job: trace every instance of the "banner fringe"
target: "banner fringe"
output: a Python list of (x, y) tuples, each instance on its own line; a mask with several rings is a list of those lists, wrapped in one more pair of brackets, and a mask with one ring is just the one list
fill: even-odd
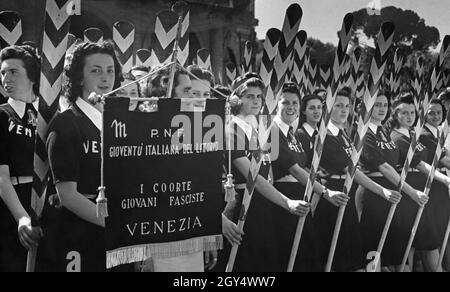
[(214, 235), (211, 236), (195, 238), (181, 241), (164, 243), (157, 243), (145, 245), (140, 245), (121, 248), (107, 252), (107, 269), (109, 269), (120, 265), (138, 262), (147, 260), (149, 258), (166, 258), (183, 256), (193, 253), (223, 249), (223, 239), (222, 235)]

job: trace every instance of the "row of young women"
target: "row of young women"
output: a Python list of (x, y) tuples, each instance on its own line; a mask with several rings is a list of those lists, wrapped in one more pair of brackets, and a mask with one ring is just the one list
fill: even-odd
[[(67, 96), (71, 105), (69, 109), (58, 115), (50, 125), (47, 143), (47, 149), (52, 175), (55, 196), (49, 196), (50, 202), (55, 204), (45, 209), (48, 213), (43, 216), (44, 237), (41, 229), (33, 226), (30, 219), (31, 209), (30, 203), (37, 107), (40, 60), (31, 47), (17, 46), (5, 48), (0, 54), (2, 83), (9, 97), (8, 103), (0, 106), (0, 162), (1, 228), (3, 235), (0, 241), (0, 270), (5, 271), (25, 271), (26, 249), (39, 245), (37, 270), (105, 271), (104, 231), (105, 221), (96, 215), (95, 199), (100, 181), (100, 151), (95, 145), (100, 145), (101, 103), (94, 106), (88, 103), (90, 93), (104, 94), (119, 86), (121, 69), (111, 45), (80, 44), (75, 51), (67, 72)], [(237, 217), (250, 162), (251, 151), (245, 149), (232, 151), (233, 171), (238, 195), (236, 200), (226, 206), (223, 217), (223, 234), (232, 244), (241, 244), (236, 261), (236, 271), (284, 271), (286, 266), (298, 216), (306, 216), (305, 233), (301, 242), (296, 265), (298, 271), (322, 270), (325, 261), (338, 206), (348, 204), (333, 268), (338, 271), (358, 270), (364, 266), (364, 249), (372, 250), (373, 241), (361, 240), (360, 230), (376, 230), (383, 223), (371, 221), (370, 211), (378, 213), (381, 206), (365, 203), (360, 224), (357, 215), (354, 195), (340, 193), (351, 150), (351, 141), (344, 130), (351, 102), (348, 95), (340, 93), (333, 108), (332, 121), (325, 143), (321, 166), (326, 174), (321, 183), (315, 182), (314, 191), (321, 200), (313, 206), (314, 216), (310, 213), (311, 205), (301, 200), (311, 161), (315, 130), (321, 118), (321, 99), (317, 96), (305, 96), (300, 110), (300, 97), (295, 85), (286, 85), (278, 105), (278, 115), (274, 122), (280, 138), (279, 157), (266, 157), (256, 184), (256, 191), (247, 218), (245, 235), (239, 232), (233, 222)], [(383, 207), (400, 200), (400, 194), (392, 191), (400, 178), (388, 167), (403, 163), (396, 161), (393, 153), (402, 151), (402, 146), (392, 144), (390, 138), (379, 125), (384, 112), (380, 109), (378, 120), (375, 109), (373, 122), (378, 128), (372, 127), (374, 139), (371, 153), (368, 140), (364, 154), (369, 170), (378, 170), (392, 184), (375, 181), (380, 177), (371, 179), (358, 169), (356, 176), (357, 185), (364, 188), (364, 197), (368, 202), (379, 198)], [(264, 85), (259, 78), (244, 78), (237, 81), (235, 93), (231, 99), (233, 118), (229, 126), (231, 136), (235, 142), (251, 140), (263, 102)], [(438, 218), (442, 227), (448, 221), (444, 218), (446, 193), (434, 191), (442, 196), (431, 196), (436, 202), (430, 216), (431, 220)], [(399, 241), (394, 238), (387, 243), (384, 255), (394, 254), (383, 262), (398, 265), (396, 258)], [(422, 205), (429, 199), (411, 185), (406, 185), (404, 191), (412, 201)], [(291, 127), (300, 113), (302, 120), (299, 130), (294, 132)], [(408, 222), (398, 214), (400, 230), (406, 230)], [(384, 96), (380, 96), (376, 104), (376, 109), (385, 107)], [(400, 110), (408, 103), (403, 103), (398, 106), (398, 122), (406, 113)], [(399, 133), (412, 125), (398, 125)], [(445, 176), (438, 175), (437, 179), (448, 183)], [(423, 237), (426, 244), (431, 244), (429, 235)], [(435, 225), (438, 238), (443, 229)], [(422, 167), (417, 165), (417, 169), (429, 169), (424, 161)], [(227, 250), (219, 258), (226, 262)], [(184, 265), (189, 266), (193, 259), (185, 259)], [(398, 236), (403, 239), (403, 233), (390, 232)]]
[[(449, 178), (445, 174), (445, 169), (450, 167), (449, 158), (443, 153), (429, 196), (423, 193), (438, 141), (438, 132), (446, 111), (440, 100), (433, 100), (426, 117), (427, 121), (401, 193), (396, 191), (400, 182), (400, 173), (405, 161), (411, 141), (411, 129), (417, 121), (417, 114), (412, 96), (407, 94), (400, 96), (391, 106), (389, 94), (380, 92), (376, 99), (362, 153), (352, 189), (347, 195), (342, 192), (352, 149), (352, 140), (348, 132), (348, 122), (353, 102), (349, 90), (340, 90), (331, 112), (331, 117), (320, 163), (320, 180), (314, 184), (314, 196), (310, 204), (305, 202), (299, 216), (306, 216), (305, 225), (293, 271), (324, 271), (331, 243), (339, 206), (347, 205), (332, 266), (332, 271), (364, 271), (371, 261), (379, 243), (391, 204), (398, 204), (381, 257), (381, 264), (384, 271), (395, 271), (400, 267), (418, 208), (426, 207), (411, 251), (417, 250), (426, 271), (434, 271), (437, 267), (439, 252), (450, 215)], [(313, 148), (322, 114), (323, 99), (317, 95), (300, 96), (296, 84), (285, 84), (279, 101), (274, 126), (279, 136), (277, 156), (265, 159), (261, 167), (243, 231), (239, 231), (236, 225), (240, 212), (252, 151), (239, 149), (231, 152), (237, 195), (235, 201), (228, 203), (223, 214), (224, 234), (230, 244), (221, 255), (220, 263), (222, 268), (226, 265), (231, 245), (239, 245), (234, 270), (247, 272), (286, 271), (288, 264), (299, 214), (291, 214), (286, 198), (302, 201), (313, 155)], [(251, 145), (252, 132), (256, 132), (257, 118), (264, 103), (264, 86), (260, 79), (254, 77), (243, 81), (236, 89), (231, 99), (233, 117), (228, 127), (233, 144), (240, 140)], [(449, 270), (450, 260), (448, 251), (444, 260), (444, 269)], [(295, 131), (298, 116), (300, 121)]]
[[(7, 103), (0, 106), (0, 194), (2, 199), (0, 203), (1, 229), (5, 236), (0, 237), (0, 271), (25, 271), (26, 251), (38, 246), (36, 271), (105, 271), (105, 249), (104, 234), (105, 220), (96, 216), (96, 205), (97, 189), (100, 184), (100, 137), (102, 105), (89, 103), (89, 96), (93, 93), (101, 95), (137, 79), (132, 74), (123, 74), (112, 44), (106, 42), (102, 44), (82, 43), (76, 47), (65, 69), (65, 94), (60, 111), (49, 127), (46, 145), (52, 177), (47, 194), (48, 198), (40, 224), (44, 230), (31, 224), (31, 190), (33, 178), (33, 161), (36, 121), (38, 105), (40, 64), (40, 58), (31, 46), (12, 46), (3, 49), (0, 54), (2, 84), (6, 89), (9, 98)], [(117, 268), (118, 271), (150, 270), (155, 271), (201, 271), (210, 269), (216, 264), (217, 252), (213, 251), (166, 259), (152, 259), (143, 263)], [(193, 85), (186, 71), (176, 70), (173, 96), (186, 97), (201, 94), (204, 98), (209, 91), (197, 83)], [(117, 94), (121, 96), (140, 97), (139, 84), (135, 83), (120, 90)], [(161, 80), (168, 79), (168, 70), (165, 76), (159, 74), (160, 82), (153, 84), (152, 90), (159, 94), (153, 96), (166, 96), (164, 89), (168, 85)], [(190, 73), (200, 79), (213, 84), (207, 71), (190, 66)], [(136, 111), (140, 105), (135, 102), (130, 102), (129, 111)]]
[[(112, 45), (108, 43), (100, 44), (85, 43), (77, 46), (65, 71), (66, 83), (66, 95), (69, 105), (68, 109), (61, 113), (51, 122), (46, 143), (52, 178), (41, 224), (44, 230), (32, 225), (31, 192), (33, 177), (33, 163), (39, 90), (40, 66), (40, 58), (31, 46), (13, 46), (5, 48), (0, 52), (1, 80), (8, 97), (8, 102), (0, 106), (0, 229), (2, 233), (0, 240), (0, 271), (25, 271), (27, 251), (39, 245), (36, 266), (37, 271), (106, 271), (104, 232), (105, 220), (96, 216), (96, 205), (97, 189), (100, 183), (100, 154), (101, 104), (91, 105), (87, 99), (92, 93), (105, 94), (120, 86), (122, 78), (121, 68)], [(120, 94), (133, 97), (138, 91), (137, 84), (125, 88)], [(130, 103), (130, 110), (134, 110), (138, 104)], [(133, 80), (133, 76), (125, 76), (124, 81)], [(132, 266), (122, 270), (135, 270)]]

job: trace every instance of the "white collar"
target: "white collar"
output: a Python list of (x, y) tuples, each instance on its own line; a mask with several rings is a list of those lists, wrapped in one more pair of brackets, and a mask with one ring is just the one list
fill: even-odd
[(289, 130), (290, 126), (284, 122), (283, 122), (279, 116), (276, 116), (274, 119), (274, 121), (277, 125), (281, 131), (284, 135), (286, 137), (287, 137)]
[(438, 128), (435, 127), (428, 123), (427, 122), (425, 126), (430, 130), (430, 131), (434, 136), (436, 139), (438, 136)]
[(410, 135), (409, 130), (403, 127), (396, 129), (395, 130), (401, 134), (402, 134), (408, 137), (409, 139)]
[(102, 114), (90, 104), (81, 98), (78, 98), (75, 103), (80, 109), (91, 121), (97, 128), (100, 132), (101, 131), (102, 123)]
[(336, 125), (331, 122), (330, 122), (328, 126), (328, 130), (330, 131), (333, 136), (338, 136), (340, 130)]
[(238, 116), (233, 116), (232, 121), (238, 125), (244, 132), (249, 140), (251, 140), (252, 134), (253, 129), (257, 130), (257, 121), (255, 116), (251, 115), (249, 116), (248, 116), (244, 119)]
[(305, 123), (304, 122), (303, 127), (309, 136), (312, 137), (314, 133), (314, 131), (318, 130), (311, 127), (313, 126), (309, 125), (311, 124)]
[(371, 122), (369, 124), (369, 129), (375, 134), (376, 134), (379, 126)]
[[(8, 104), (10, 105), (20, 118), (21, 119), (23, 118), (25, 114), (26, 104), (25, 102), (9, 98), (8, 100)], [(39, 98), (36, 98), (36, 99), (32, 104), (36, 111), (38, 110)]]

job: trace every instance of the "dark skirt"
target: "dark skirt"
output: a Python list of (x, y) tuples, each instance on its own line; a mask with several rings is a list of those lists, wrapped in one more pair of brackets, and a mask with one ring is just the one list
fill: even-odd
[[(4, 202), (0, 198), (0, 228), (1, 232), (0, 243), (0, 272), (26, 272), (27, 255), (27, 251), (20, 242), (18, 235), (18, 224)], [(16, 192), (21, 203), (27, 212), (30, 213), (31, 191), (32, 183), (28, 184), (25, 184), (14, 186)]]
[[(377, 250), (386, 221), (392, 204), (377, 194), (365, 189), (363, 193), (363, 211), (361, 217), (361, 229), (364, 246), (364, 254), (367, 255), (371, 252)], [(402, 228), (403, 224), (402, 223), (401, 211), (397, 208), (390, 226), (381, 255), (381, 265), (385, 266), (400, 265), (402, 261), (402, 257), (406, 246), (407, 239), (407, 235)], [(395, 186), (383, 177), (373, 177), (372, 180), (380, 185), (389, 189), (395, 189)]]
[[(354, 186), (350, 193), (350, 198), (345, 211), (333, 261), (332, 270), (338, 272), (355, 271), (364, 267), (364, 257), (359, 222), (355, 202), (355, 195), (356, 187)], [(325, 199), (321, 198), (315, 211), (314, 218), (314, 223), (320, 239), (320, 264), (322, 269), (325, 268), (331, 244), (339, 208), (333, 205)], [(324, 183), (326, 187), (332, 190), (343, 190), (344, 180), (340, 179), (339, 180), (331, 179)]]
[(429, 207), (432, 211), (432, 215), (437, 231), (440, 244), (441, 246), (443, 241), (450, 217), (450, 204), (449, 187), (437, 181), (434, 181), (431, 188), (429, 196), (430, 196)]
[[(239, 246), (233, 269), (233, 272), (276, 272), (278, 267), (276, 253), (276, 244), (277, 240), (273, 233), (273, 219), (271, 213), (272, 203), (255, 190), (248, 210), (244, 228), (244, 235), (240, 246)], [(233, 222), (237, 223), (241, 207), (244, 190), (236, 190), (236, 199), (239, 203), (231, 216)], [(227, 242), (225, 251), (220, 255), (228, 262), (231, 246)]]
[(59, 209), (49, 208), (45, 214), (43, 224), (45, 236), (40, 246), (37, 258), (39, 271), (66, 272), (106, 272), (105, 229), (83, 220), (71, 212), (64, 208)]
[[(418, 250), (425, 251), (433, 250), (438, 248), (440, 243), (436, 226), (433, 217), (433, 210), (431, 204), (427, 204), (423, 212), (412, 246)], [(407, 234), (408, 238), (410, 237), (413, 225), (419, 209), (419, 205), (415, 202), (407, 195), (403, 195), (402, 201), (398, 204), (404, 220), (402, 227)], [(424, 174), (417, 172), (410, 172), (407, 177), (406, 182), (412, 186), (415, 190), (423, 191), (424, 189), (427, 178)], [(405, 247), (404, 252), (406, 248), (406, 244)]]
[[(278, 270), (282, 272), (287, 270), (293, 243), (299, 219), (299, 216), (294, 215), (279, 206), (272, 204), (272, 209), (274, 221), (274, 235), (277, 239), (277, 254), (279, 266)], [(298, 272), (313, 272), (321, 270), (318, 264), (319, 260), (318, 240), (311, 214), (310, 212), (305, 219), (305, 223), (297, 253), (296, 260), (294, 266), (293, 271)], [(274, 183), (276, 189), (289, 198), (295, 200), (303, 200), (305, 190), (304, 186), (299, 183)]]

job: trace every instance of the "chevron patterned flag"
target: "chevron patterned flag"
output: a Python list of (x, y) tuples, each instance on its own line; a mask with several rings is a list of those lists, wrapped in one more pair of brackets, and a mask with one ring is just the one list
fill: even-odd
[(189, 59), (189, 39), (190, 17), (190, 12), (188, 9), (183, 12), (182, 30), (181, 33), (181, 38), (179, 44), (178, 50), (177, 57), (178, 62), (184, 67), (186, 67)]
[(294, 52), (294, 60), (292, 70), (291, 81), (292, 81), (299, 85), (301, 90), (303, 86), (303, 81), (305, 72), (303, 69), (305, 63), (306, 41), (308, 37), (306, 31), (302, 30), (297, 33), (295, 37)]
[(89, 42), (99, 44), (103, 42), (103, 31), (98, 28), (89, 28), (84, 31), (84, 42)]
[(301, 94), (304, 95), (305, 91), (305, 84), (304, 80), (306, 80), (305, 73), (305, 55), (307, 47), (307, 34), (305, 30), (301, 30), (297, 33), (294, 48), (294, 57), (293, 68), (291, 78), (295, 83), (299, 86)]
[[(0, 50), (5, 47), (21, 43), (22, 31), (22, 22), (20, 16), (17, 12), (13, 11), (2, 11), (0, 14)], [(6, 93), (2, 86), (0, 81), (0, 93), (4, 96), (6, 96)]]
[(350, 72), (348, 86), (353, 90), (351, 91), (355, 93), (357, 91), (358, 79), (361, 66), (361, 48), (357, 46), (352, 52), (350, 56)]
[(393, 65), (394, 67), (390, 74), (389, 80), (389, 84), (390, 90), (393, 95), (394, 96), (398, 95), (400, 87), (400, 71), (402, 68), (404, 63), (404, 59), (400, 54), (400, 50), (398, 49), (397, 48), (394, 54)]
[(431, 88), (429, 89), (430, 95), (432, 95), (431, 99), (437, 95), (442, 86), (441, 84), (442, 82), (444, 69), (443, 67), (444, 59), (446, 59), (450, 42), (450, 36), (446, 35), (443, 40), (443, 41), (440, 53), (436, 61), (434, 68), (430, 77), (430, 82)]
[(309, 62), (308, 73), (309, 78), (308, 79), (308, 85), (307, 83), (308, 88), (307, 92), (310, 94), (313, 94), (316, 88), (317, 84), (317, 79), (318, 67), (315, 63), (310, 60)]
[[(333, 67), (333, 76), (332, 81), (327, 90), (326, 99), (323, 109), (324, 116), (323, 117), (314, 146), (314, 150), (310, 173), (308, 181), (306, 185), (304, 196), (304, 200), (310, 202), (313, 191), (313, 188), (322, 154), (323, 147), (331, 117), (332, 108), (334, 104), (340, 84), (341, 76), (343, 73), (345, 57), (349, 42), (351, 38), (351, 34), (353, 22), (353, 15), (349, 13), (345, 15), (341, 29), (339, 33), (339, 41), (334, 60)], [(298, 223), (288, 266), (288, 271), (292, 271), (295, 262), (304, 224), (305, 222), (304, 218), (300, 218)]]
[(263, 47), (263, 53), (259, 75), (260, 75), (266, 87), (268, 87), (270, 83), (270, 78), (272, 73), (274, 62), (275, 57), (278, 52), (278, 44), (280, 40), (281, 36), (281, 31), (275, 28), (272, 28), (267, 31), (266, 36)]
[(311, 81), (310, 80), (310, 74), (309, 70), (310, 64), (310, 49), (308, 46), (305, 51), (304, 63), (303, 67), (304, 77), (303, 81), (304, 89), (305, 94), (310, 94), (310, 87), (309, 85)]
[(157, 14), (155, 26), (155, 30), (151, 38), (152, 47), (151, 64), (151, 68), (156, 67), (170, 62), (172, 56), (174, 44), (177, 34), (177, 26), (178, 18), (177, 14), (169, 10), (163, 10)]
[(226, 80), (227, 86), (231, 89), (232, 82), (235, 80), (238, 75), (237, 69), (235, 64), (233, 63), (227, 63), (226, 66), (225, 70), (226, 72)]
[(151, 65), (150, 59), (151, 55), (151, 53), (149, 50), (145, 49), (138, 49), (136, 53), (136, 65), (141, 65), (146, 67), (150, 67)]
[[(34, 170), (31, 206), (34, 211), (33, 217), (37, 221), (42, 213), (45, 200), (45, 194), (50, 173), (49, 168), (48, 158), (45, 145), (46, 141), (48, 126), (51, 121), (57, 113), (59, 102), (59, 96), (61, 91), (63, 68), (65, 60), (65, 53), (67, 49), (68, 37), (70, 22), (70, 18), (67, 12), (74, 2), (69, 0), (64, 1), (46, 0), (46, 12), (42, 45), (42, 61), (40, 83), (40, 92), (36, 142), (34, 160)], [(32, 250), (29, 254), (27, 267), (27, 271), (34, 270), (34, 266), (36, 250)]]
[(343, 84), (346, 86), (350, 86), (351, 74), (351, 58), (347, 53), (345, 59), (344, 72), (342, 77), (343, 81)]
[[(416, 111), (419, 113), (421, 112), (420, 110), (422, 94), (423, 89), (424, 75), (424, 61), (422, 57), (419, 57), (417, 60), (415, 70), (415, 75), (414, 80), (411, 81), (412, 86), (415, 94), (414, 99)], [(428, 102), (423, 101), (426, 105)]]
[(325, 90), (330, 86), (332, 77), (331, 70), (329, 66), (327, 65), (322, 65), (320, 66), (319, 67), (319, 82), (317, 85), (318, 88)]
[(288, 68), (291, 62), (296, 36), (297, 35), (303, 14), (302, 9), (299, 4), (291, 4), (286, 11), (281, 37), (278, 46), (278, 52), (274, 60), (274, 69), (271, 74), (270, 83), (266, 93), (265, 104), (269, 115), (274, 112), (277, 102), (277, 97), (282, 85), (283, 85)]
[[(348, 195), (352, 186), (358, 164), (359, 159), (363, 149), (365, 136), (367, 132), (373, 107), (377, 97), (382, 76), (383, 76), (388, 58), (388, 53), (392, 43), (395, 28), (393, 23), (389, 22), (385, 22), (382, 26), (378, 36), (374, 58), (372, 59), (367, 86), (358, 119), (357, 130), (353, 143), (353, 147), (350, 164), (349, 164), (343, 189), (343, 192)], [(339, 209), (338, 216), (335, 227), (334, 234), (327, 263), (326, 270), (327, 272), (331, 271), (332, 264), (339, 234), (346, 207), (342, 205)]]
[(113, 24), (113, 40), (116, 45), (118, 49), (118, 59), (122, 66), (122, 72), (129, 72), (133, 65), (133, 47), (135, 39), (135, 28), (133, 24), (127, 21), (119, 21)]
[(357, 98), (353, 102), (353, 111), (351, 114), (352, 116), (350, 120), (354, 122), (356, 122), (357, 117), (358, 105), (358, 98), (362, 98), (362, 94), (358, 95), (357, 96), (358, 86), (358, 79), (360, 75), (361, 59), (361, 48), (359, 47), (354, 48), (356, 49), (352, 49), (350, 56), (350, 70), (347, 83), (347, 87), (348, 85)]
[(210, 51), (208, 49), (202, 48), (197, 51), (197, 65), (201, 68), (207, 69), (208, 70), (212, 72), (211, 59)]
[(251, 60), (252, 62), (253, 46), (252, 42), (246, 40), (243, 51), (243, 55), (242, 66), (243, 66), (242, 71), (242, 75), (247, 72), (253, 72), (252, 65)]
[(21, 43), (22, 31), (22, 22), (20, 16), (17, 12), (13, 11), (2, 11), (0, 14), (0, 49), (9, 46)]
[[(430, 101), (436, 98), (438, 93), (437, 87), (441, 78), (444, 60), (449, 50), (450, 42), (450, 36), (446, 34), (441, 49), (430, 77), (430, 86), (425, 94), (425, 98), (422, 103), (418, 122), (415, 127), (414, 131), (411, 138), (411, 143), (404, 166), (403, 167), (401, 177), (401, 181), (399, 185), (399, 190), (401, 190), (407, 175), (416, 148), (419, 143), (419, 139), (426, 121), (426, 116), (430, 105)], [(427, 196), (430, 191), (432, 183), (434, 179), (436, 169), (437, 169), (448, 133), (450, 115), (448, 115), (439, 134), (439, 142), (437, 146), (434, 158), (428, 178), (424, 188), (424, 192)], [(423, 213), (424, 208), (420, 206), (410, 235), (408, 244), (404, 254), (403, 260), (401, 266), (401, 272), (405, 268), (406, 262), (421, 218)], [(419, 61), (417, 66), (420, 66)]]
[(43, 205), (41, 200), (45, 192), (46, 184), (49, 172), (47, 156), (45, 148), (45, 144), (48, 125), (55, 115), (58, 107), (58, 98), (61, 91), (63, 68), (68, 39), (70, 20), (67, 12), (67, 6), (72, 4), (70, 0), (64, 1), (46, 0), (46, 14), (42, 46), (42, 62), (40, 82), (40, 94), (37, 130), (38, 134), (37, 137), (34, 164), (35, 174), (34, 174), (32, 206), (38, 216), (41, 214)]
[(361, 70), (357, 73), (356, 86), (355, 97), (358, 99), (362, 99), (364, 95), (366, 87), (366, 81), (364, 72)]

